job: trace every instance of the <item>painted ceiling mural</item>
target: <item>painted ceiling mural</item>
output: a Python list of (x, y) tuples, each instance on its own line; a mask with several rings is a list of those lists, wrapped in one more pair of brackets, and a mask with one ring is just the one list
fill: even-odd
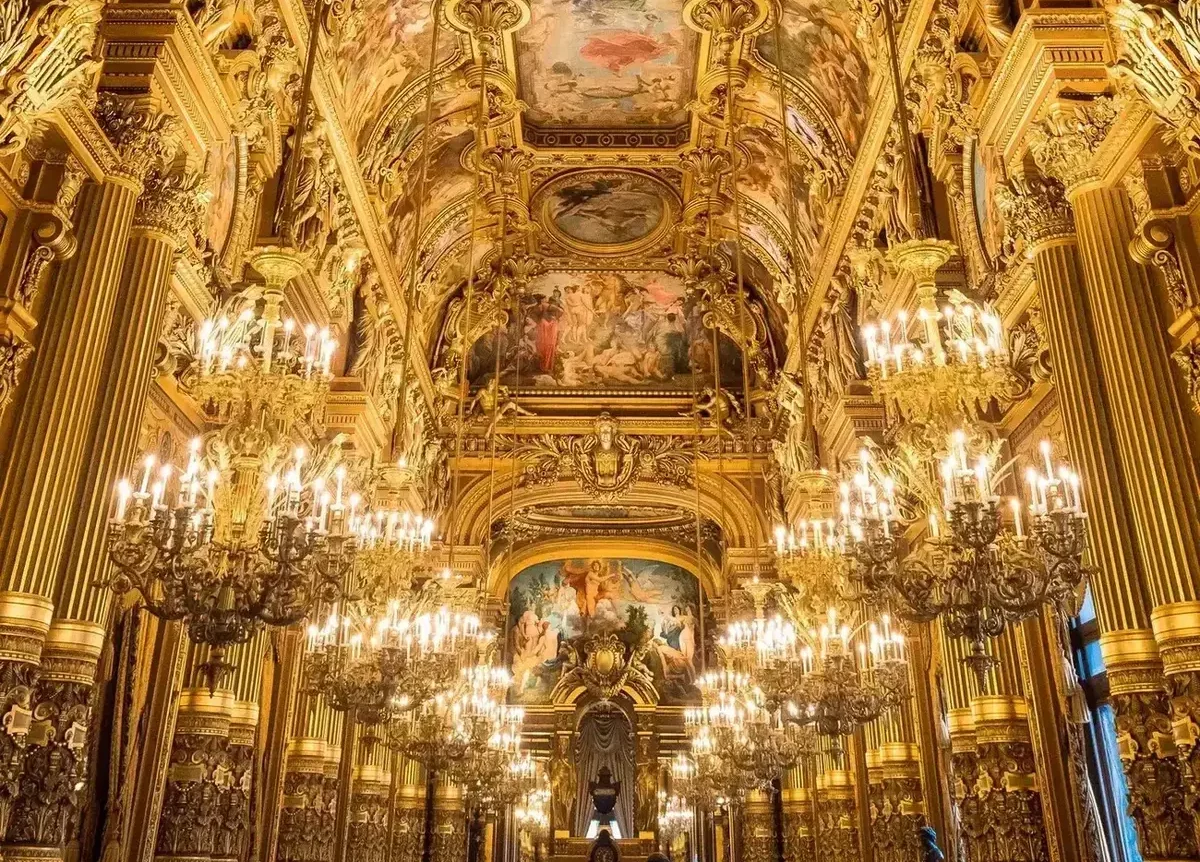
[(679, 193), (660, 176), (646, 172), (600, 169), (585, 169), (561, 173), (537, 189), (532, 198), (532, 207), (545, 231), (546, 250), (552, 253), (575, 253), (593, 256), (620, 255), (641, 251), (665, 239), (668, 249), (671, 243), (670, 231), (676, 223), (680, 207)]
[(508, 645), (513, 681), (509, 696), (511, 702), (526, 704), (547, 703), (562, 674), (569, 646), (579, 650), (588, 637), (614, 633), (630, 651), (648, 645), (642, 660), (651, 673), (661, 703), (674, 704), (695, 702), (699, 694), (695, 681), (702, 664), (700, 634), (700, 588), (695, 575), (675, 565), (642, 559), (620, 558), (585, 558), (548, 561), (526, 568), (514, 577), (509, 588)]
[[(342, 89), (343, 119), (348, 137), (362, 150), (374, 126), (392, 101), (417, 79), (424, 76), (428, 67), (433, 31), (430, 3), (426, 0), (361, 0), (347, 20), (347, 29), (338, 42), (335, 65)], [(459, 52), (459, 36), (443, 22), (438, 39), (438, 65), (450, 62)]]
[(785, 74), (808, 84), (812, 90), (820, 94), (825, 107), (832, 112), (839, 132), (851, 152), (856, 151), (865, 125), (870, 68), (851, 20), (851, 11), (847, 0), (786, 0), (780, 29), (782, 53), (775, 43), (774, 28), (768, 28), (757, 37), (754, 48), (762, 59), (773, 66), (781, 63)]
[[(508, 141), (530, 154), (519, 187), (534, 227), (532, 249), (547, 269), (499, 340), (503, 382), (514, 381), (545, 392), (687, 390), (689, 354), (703, 350), (695, 316), (666, 269), (681, 247), (680, 225), (693, 182), (679, 157), (697, 136), (698, 87), (711, 62), (677, 0), (530, 0), (529, 18), (506, 36), (501, 57), (514, 90), (490, 95), (491, 138)], [(477, 187), (471, 164), (477, 99), (469, 82), (475, 60), (470, 37), (444, 17), (439, 28), (425, 203), (419, 239), (413, 235), (425, 123), (425, 83), (434, 26), (427, 0), (365, 0), (334, 47), (336, 81), (343, 93), (341, 113), (400, 274), (420, 255), (422, 327), (431, 354), (450, 339), (439, 328), (463, 287), (466, 248), (475, 247), (478, 265), (491, 253), (494, 228), (484, 217), (475, 243), (462, 207)], [(869, 52), (855, 37), (849, 0), (786, 0), (779, 46), (770, 26), (750, 37), (741, 142), (745, 167), (739, 178), (746, 257), (759, 263), (751, 284), (778, 319), (817, 256), (846, 176), (836, 174), (858, 145), (868, 108)], [(479, 386), (495, 368), (496, 342), (489, 332), (466, 354), (472, 381)], [(786, 75), (787, 111), (780, 112), (776, 63)], [(722, 341), (722, 361), (736, 368), (736, 349)], [(783, 138), (791, 141), (791, 171), (785, 169)]]
[[(697, 386), (711, 385), (714, 378), (711, 330), (705, 327), (695, 302), (686, 296), (681, 281), (662, 271), (591, 270), (546, 273), (532, 281), (520, 311), (503, 330), (483, 335), (474, 345), (467, 373), (474, 387), (485, 383), (495, 374), (497, 349), (500, 354), (500, 383), (523, 388), (555, 390), (604, 389), (691, 390), (693, 368), (697, 368)], [(741, 380), (740, 354), (733, 343), (722, 337), (719, 341), (721, 378), (731, 382)]]
[(673, 126), (687, 121), (687, 102), (691, 97), (697, 35), (684, 25), (678, 0), (533, 0), (531, 22), (516, 35), (519, 93), (527, 105), (526, 119), (543, 127), (588, 127)]

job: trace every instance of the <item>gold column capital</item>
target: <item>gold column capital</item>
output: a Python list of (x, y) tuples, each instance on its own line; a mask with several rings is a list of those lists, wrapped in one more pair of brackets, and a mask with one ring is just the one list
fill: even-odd
[(1112, 96), (1099, 96), (1090, 100), (1059, 98), (1050, 102), (1041, 121), (1030, 128), (1027, 134), (1028, 149), (1040, 170), (1063, 183), (1069, 198), (1098, 181), (1100, 172), (1093, 159), (1119, 114), (1119, 105)]
[(1151, 625), (1165, 672), (1169, 674), (1200, 670), (1200, 601), (1186, 601), (1157, 606), (1151, 613)]
[(1011, 237), (1023, 244), (1026, 255), (1031, 257), (1041, 248), (1054, 242), (1073, 241), (1075, 236), (1074, 218), (1062, 183), (1054, 178), (1028, 173), (1012, 177), (1007, 183), (998, 184), (994, 192), (997, 208), (1003, 216), (1006, 230)]

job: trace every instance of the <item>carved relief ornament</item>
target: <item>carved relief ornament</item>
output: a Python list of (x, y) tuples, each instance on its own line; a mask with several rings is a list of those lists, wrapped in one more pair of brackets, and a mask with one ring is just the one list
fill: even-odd
[(39, 121), (82, 90), (99, 64), (92, 54), (103, 3), (98, 0), (79, 0), (67, 3), (38, 0), (6, 0), (0, 7), (0, 156), (22, 149), (35, 131)]
[(1027, 254), (1032, 254), (1038, 245), (1054, 239), (1074, 236), (1075, 230), (1073, 214), (1061, 183), (1041, 175), (1014, 176), (1007, 184), (998, 184), (995, 190), (995, 203), (1004, 220), (1006, 238), (1023, 243)]
[(601, 413), (596, 421), (595, 432), (586, 436), (561, 436), (546, 434), (517, 451), (525, 463), (521, 480), (523, 484), (536, 485), (552, 484), (565, 476), (571, 476), (583, 491), (598, 502), (613, 502), (624, 497), (640, 479), (685, 489), (693, 485), (690, 459), (682, 442), (673, 437), (647, 437), (627, 435), (620, 430), (618, 422), (607, 413)]

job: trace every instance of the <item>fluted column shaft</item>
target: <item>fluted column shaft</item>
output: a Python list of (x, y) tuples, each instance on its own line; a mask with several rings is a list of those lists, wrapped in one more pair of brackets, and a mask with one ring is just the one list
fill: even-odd
[(79, 483), (75, 516), (68, 551), (62, 561), (55, 617), (105, 623), (111, 593), (93, 586), (108, 564), (106, 554), (106, 527), (116, 482), (128, 472), (136, 456), (138, 434), (153, 373), (155, 351), (160, 332), (177, 246), (175, 238), (158, 230), (135, 225), (129, 242), (120, 290), (106, 353), (102, 394), (91, 419), (86, 450), (89, 456)]
[[(54, 588), (56, 613), (43, 648), (41, 675), (33, 697), (35, 707), (56, 732), (42, 735), (46, 742), (32, 747), (8, 842), (58, 848), (78, 814), (78, 793), (54, 794), (49, 789), (87, 777), (86, 745), (72, 737), (68, 746), (64, 736), (74, 723), (87, 727), (90, 695), (105, 634), (106, 616), (111, 603), (110, 592), (95, 584), (107, 563), (105, 544), (106, 515), (113, 486), (131, 461), (146, 397), (176, 246), (173, 236), (135, 226), (129, 241), (101, 374), (100, 392), (93, 414), (79, 413), (75, 420), (89, 429), (83, 450), (87, 454), (71, 508), (74, 516)], [(57, 800), (53, 817), (45, 816), (46, 798)]]
[(123, 177), (88, 186), (81, 193), (76, 217), (79, 251), (59, 269), (33, 363), (26, 400), (19, 420), (0, 495), (0, 579), (5, 590), (51, 597), (73, 512), (72, 504), (87, 453), (88, 424), (79, 418), (93, 414), (101, 387), (108, 330), (113, 317), (139, 185)]
[(1096, 599), (1097, 613), (1102, 631), (1148, 629), (1149, 611), (1141, 568), (1132, 539), (1134, 531), (1125, 495), (1106, 391), (1102, 380), (1093, 327), (1087, 311), (1078, 246), (1073, 236), (1060, 236), (1036, 247), (1032, 255), (1041, 304), (1041, 313), (1047, 329), (1055, 382), (1071, 461), (1080, 474), (1090, 522), (1089, 545), (1097, 570), (1091, 582)]
[[(1067, 223), (1059, 235), (1047, 238), (1031, 249), (1043, 316), (1049, 338), (1056, 388), (1070, 456), (1081, 475), (1091, 524), (1089, 546), (1096, 569), (1091, 580), (1102, 635), (1101, 645), (1118, 707), (1134, 693), (1166, 711), (1159, 675), (1160, 664), (1150, 625), (1149, 603), (1141, 561), (1133, 541), (1133, 522), (1117, 452), (1108, 399), (1097, 354), (1095, 330), (1086, 304), (1083, 271), (1073, 224)], [(1068, 799), (1079, 853), (1083, 859), (1096, 857), (1095, 813), (1086, 787), (1075, 787)], [(1073, 741), (1066, 767), (1083, 754), (1075, 748), (1080, 729), (1071, 725), (1072, 718), (1058, 714), (1059, 697), (1051, 690), (1034, 699), (1034, 709), (1061, 724), (1048, 750), (1053, 757), (1060, 749), (1063, 736)], [(1032, 671), (1045, 665), (1039, 658), (1049, 636), (1032, 622), (1027, 628)], [(1079, 784), (1076, 770), (1059, 775), (1060, 781)]]
[(1147, 583), (1155, 606), (1200, 598), (1200, 486), (1173, 377), (1165, 334), (1154, 305), (1154, 287), (1145, 268), (1133, 262), (1127, 250), (1134, 233), (1133, 211), (1126, 191), (1085, 184), (1068, 192), (1075, 215), (1089, 308), (1094, 319), (1097, 351), (1103, 371), (1118, 452)]

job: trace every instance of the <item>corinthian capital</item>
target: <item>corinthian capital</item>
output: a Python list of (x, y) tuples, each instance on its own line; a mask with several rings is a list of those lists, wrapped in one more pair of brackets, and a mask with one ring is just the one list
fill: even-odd
[(1073, 214), (1061, 183), (1056, 180), (1042, 176), (1027, 175), (1015, 177), (1007, 183), (998, 185), (995, 191), (996, 206), (1003, 217), (1006, 235), (1022, 243), (1030, 254), (1040, 244), (1051, 239), (1075, 234)]
[(532, 157), (529, 152), (513, 144), (507, 136), (496, 145), (483, 151), (482, 166), (496, 178), (497, 185), (502, 193), (509, 195), (516, 193), (521, 175), (532, 163)]
[(177, 151), (179, 124), (176, 118), (160, 111), (153, 103), (140, 99), (116, 96), (110, 93), (101, 93), (95, 109), (96, 118), (117, 151), (119, 159), (119, 171), (124, 175), (138, 181), (143, 179), (151, 169), (170, 162)]
[(1038, 167), (1046, 174), (1062, 182), (1068, 191), (1095, 177), (1095, 169), (1092, 164), (1094, 154), (1107, 135), (1117, 116), (1118, 108), (1112, 97), (1098, 97), (1088, 102), (1062, 100), (1056, 101), (1045, 118), (1030, 129), (1028, 140), (1030, 150)]
[(135, 226), (164, 234), (172, 238), (178, 246), (200, 235), (205, 211), (211, 195), (202, 176), (192, 171), (161, 167), (151, 169), (144, 181), (142, 193), (138, 199), (134, 222)]
[(720, 179), (731, 170), (732, 164), (727, 149), (716, 146), (710, 142), (695, 146), (683, 153), (680, 158), (681, 164), (692, 173), (697, 185), (697, 192), (704, 196), (712, 195), (717, 189)]

